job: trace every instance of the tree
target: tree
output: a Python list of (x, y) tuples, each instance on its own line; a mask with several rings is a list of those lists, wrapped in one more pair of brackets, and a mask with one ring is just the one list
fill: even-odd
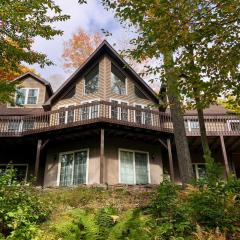
[[(179, 24), (180, 24), (188, 19), (190, 10), (189, 5), (186, 1), (157, 1), (145, 0), (141, 1), (135, 0), (118, 1), (102, 0), (103, 5), (108, 9), (114, 9), (116, 16), (120, 19), (121, 23), (126, 23), (127, 27), (134, 26), (138, 29), (139, 35), (130, 41), (134, 48), (128, 50), (129, 55), (137, 60), (149, 58), (154, 58), (159, 59), (160, 56), (163, 56), (164, 62), (163, 66), (155, 67), (149, 67), (148, 73), (157, 73), (165, 80), (167, 88), (167, 93), (169, 101), (173, 124), (175, 141), (176, 145), (180, 171), (181, 177), (183, 184), (187, 183), (193, 176), (192, 168), (188, 144), (185, 131), (183, 115), (181, 107), (180, 96), (178, 85), (178, 77), (175, 66), (174, 54), (182, 45), (185, 34), (181, 31), (179, 31)], [(79, 1), (83, 3), (87, 1)]]
[(72, 35), (69, 41), (64, 42), (64, 51), (62, 55), (64, 61), (64, 65), (63, 66), (67, 71), (71, 71), (74, 70), (80, 66), (90, 55), (99, 45), (103, 40), (103, 38), (101, 34), (97, 32), (92, 33), (94, 34), (89, 34), (81, 28), (79, 28), (77, 32)]
[[(52, 27), (51, 23), (69, 19), (69, 15), (61, 15), (61, 9), (51, 0), (16, 1), (6, 0), (0, 2), (0, 68), (6, 75), (14, 71), (19, 71), (19, 66), (24, 62), (30, 64), (38, 63), (42, 67), (46, 65), (51, 65), (52, 63), (45, 54), (37, 52), (32, 49), (32, 45), (34, 37), (41, 37), (47, 40), (51, 39), (57, 35), (61, 35), (63, 32)], [(16, 89), (13, 82), (9, 82), (5, 77), (1, 79), (0, 98), (1, 103), (10, 102)]]

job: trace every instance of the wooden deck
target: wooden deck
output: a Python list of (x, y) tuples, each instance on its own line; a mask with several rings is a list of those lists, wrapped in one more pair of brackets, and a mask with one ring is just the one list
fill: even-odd
[[(113, 104), (109, 102), (101, 101), (96, 101), (96, 102), (59, 109), (58, 110), (45, 112), (41, 114), (24, 116), (0, 116), (0, 137), (14, 137), (55, 130), (102, 122), (128, 126), (137, 128), (148, 129), (160, 132), (173, 133), (173, 126), (170, 114), (159, 112), (155, 110), (141, 109), (135, 107), (118, 104)], [(205, 123), (208, 136), (216, 136), (220, 135), (225, 136), (240, 136), (240, 119), (235, 115), (204, 115)], [(200, 134), (197, 116), (185, 116), (185, 125), (187, 136), (199, 136)]]

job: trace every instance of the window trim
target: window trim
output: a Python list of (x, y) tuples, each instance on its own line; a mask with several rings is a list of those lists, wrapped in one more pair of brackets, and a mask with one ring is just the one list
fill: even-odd
[[(89, 103), (95, 102), (96, 101), (100, 101), (100, 98), (95, 98), (97, 99), (85, 100), (81, 101), (80, 104), (83, 105)], [(88, 118), (89, 116), (88, 120), (91, 119), (92, 119), (91, 116), (91, 110), (92, 106), (89, 106), (89, 114)], [(100, 115), (100, 105), (98, 105), (98, 116), (97, 117), (101, 116)], [(82, 114), (80, 114), (80, 117), (82, 121)]]
[(231, 123), (234, 123), (238, 122), (240, 126), (240, 120), (236, 119), (234, 120), (227, 120), (227, 123), (228, 131), (234, 132), (234, 130), (232, 130), (231, 125)]
[[(83, 95), (85, 96), (89, 96), (89, 95), (98, 93), (100, 86), (100, 66), (99, 62), (97, 63), (86, 72), (83, 77)], [(98, 87), (97, 92), (93, 93), (87, 93), (85, 92), (85, 88), (86, 84), (85, 83), (86, 75), (88, 75), (93, 69), (94, 71), (95, 66), (96, 68), (98, 64), (98, 77), (99, 75), (98, 83)]]
[[(146, 112), (142, 112), (141, 117), (141, 124), (146, 125), (145, 120), (146, 122), (145, 113)], [(135, 102), (134, 101), (133, 106), (136, 107), (136, 105), (142, 106), (140, 107), (144, 110), (145, 107), (147, 107), (149, 106), (145, 104), (141, 104)], [(149, 113), (151, 114), (151, 126), (154, 126), (153, 117), (154, 117), (153, 113)], [(136, 110), (134, 110), (134, 122), (137, 123), (136, 118)], [(151, 110), (151, 109), (152, 108), (148, 109)]]
[[(133, 171), (134, 177), (133, 175), (134, 181), (134, 183), (132, 184), (126, 184), (128, 185), (136, 185), (136, 177), (135, 160), (135, 153), (143, 153), (147, 154), (147, 163), (148, 179), (148, 183), (146, 184), (151, 184), (151, 176), (150, 163), (149, 152), (140, 150), (135, 150), (122, 148), (118, 148), (118, 179), (119, 184), (125, 184), (121, 182), (121, 160), (120, 155), (121, 157), (121, 151), (133, 152)], [(140, 184), (138, 185), (142, 185), (144, 184)]]
[[(70, 106), (76, 106), (76, 102), (72, 103), (71, 103), (60, 105), (59, 105), (57, 109), (60, 110), (62, 108), (68, 108)], [(68, 116), (68, 109), (66, 109), (65, 112), (65, 119), (64, 124), (68, 124), (68, 120), (67, 122)], [(59, 119), (59, 113), (57, 113), (58, 125), (60, 124)], [(75, 122), (75, 110), (74, 108), (74, 113), (73, 122)]]
[(0, 164), (0, 166), (7, 166), (5, 167), (10, 166), (14, 166), (12, 167), (17, 166), (26, 166), (26, 173), (24, 178), (24, 182), (26, 182), (27, 181), (28, 173), (29, 164), (25, 163), (21, 164), (16, 164), (13, 163), (9, 164)]
[[(191, 119), (191, 120), (189, 119), (184, 120), (187, 122), (187, 129), (189, 132), (196, 131), (200, 131), (200, 129), (199, 120), (197, 119)], [(193, 120), (197, 122), (198, 122), (198, 128), (192, 128), (191, 125), (192, 120)]]
[(112, 79), (111, 74), (113, 73), (112, 71), (112, 67), (111, 67), (110, 72), (110, 79), (111, 83), (110, 81), (111, 85), (110, 83), (111, 93), (114, 94), (115, 94), (119, 96), (124, 96), (128, 95), (128, 79), (126, 75), (115, 63), (111, 62), (111, 66), (113, 65), (114, 65), (114, 67), (118, 69), (119, 72), (120, 70), (121, 74), (123, 74), (125, 77), (125, 90), (126, 88), (125, 94), (118, 94), (112, 91)]
[[(127, 104), (128, 107), (129, 105), (129, 101), (119, 99), (115, 98), (110, 98), (109, 101), (110, 99), (110, 103), (112, 103), (112, 101), (117, 101), (119, 105), (120, 104), (122, 103), (122, 102)], [(120, 116), (121, 116), (121, 112), (120, 109), (121, 109), (118, 105), (117, 109), (118, 113), (117, 114), (117, 120), (121, 120), (120, 121), (122, 120)], [(111, 109), (112, 111), (112, 107), (110, 104), (110, 109), (109, 114), (111, 120), (112, 117), (112, 113)], [(127, 121), (129, 121), (129, 116), (130, 118), (129, 113), (129, 108), (128, 110), (128, 116)]]
[[(16, 90), (25, 89), (26, 89), (26, 95), (24, 100), (24, 104), (20, 104), (23, 105), (29, 105), (34, 106), (38, 104), (40, 89), (38, 88), (29, 88), (23, 87)], [(27, 103), (28, 99), (29, 90), (37, 90), (36, 102), (35, 104), (31, 104)], [(16, 99), (17, 101), (17, 93), (16, 91), (15, 98), (15, 104), (17, 104)]]
[[(85, 182), (86, 186), (89, 182), (88, 178), (89, 176), (89, 148), (82, 148), (84, 149), (73, 150), (71, 151), (59, 152), (58, 163), (57, 181), (57, 186), (60, 186), (60, 181), (61, 165), (61, 156), (65, 154), (73, 154), (77, 152), (83, 151), (87, 151), (87, 155), (86, 168), (86, 184)], [(79, 186), (77, 185), (72, 185), (74, 184), (70, 185), (71, 186)], [(74, 169), (74, 161), (73, 163), (73, 171)], [(75, 159), (74, 160), (75, 162)], [(73, 172), (72, 173), (73, 175)]]

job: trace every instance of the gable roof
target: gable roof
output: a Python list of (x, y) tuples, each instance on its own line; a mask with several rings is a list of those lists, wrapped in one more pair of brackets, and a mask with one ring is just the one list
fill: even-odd
[(45, 85), (48, 92), (49, 96), (52, 96), (53, 95), (53, 91), (50, 83), (42, 78), (31, 72), (26, 72), (28, 73), (22, 74), (22, 75), (18, 77), (11, 81), (21, 81), (27, 78), (28, 77), (30, 77), (34, 79), (44, 85)]
[(61, 86), (48, 100), (43, 106), (45, 109), (49, 109), (52, 104), (57, 101), (63, 92), (66, 90), (84, 74), (99, 58), (105, 54), (109, 55), (121, 68), (124, 68), (124, 71), (135, 81), (144, 89), (153, 100), (158, 104), (159, 100), (156, 94), (140, 76), (132, 69), (129, 65), (113, 48), (105, 39), (99, 46), (87, 59), (62, 85)]

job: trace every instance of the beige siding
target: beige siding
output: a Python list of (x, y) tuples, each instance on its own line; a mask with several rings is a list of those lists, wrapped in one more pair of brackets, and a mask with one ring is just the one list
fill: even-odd
[[(147, 144), (141, 141), (137, 141), (110, 137), (106, 137), (105, 142), (105, 162), (106, 166), (105, 181), (109, 184), (119, 184), (119, 170), (118, 166), (119, 162), (118, 154), (119, 148), (123, 148), (133, 150), (145, 151), (149, 153), (150, 167), (150, 174), (151, 184), (159, 184), (162, 180), (162, 173), (163, 175), (162, 165), (161, 148), (157, 145)], [(76, 142), (57, 144), (49, 149), (47, 153), (47, 157), (45, 171), (44, 186), (57, 186), (57, 180), (59, 168), (59, 156), (60, 152), (74, 151), (76, 150), (88, 148), (89, 150), (88, 184), (100, 183), (100, 168), (99, 139), (96, 137), (92, 139), (84, 140), (84, 142)]]
[(99, 75), (100, 79), (99, 84), (99, 88), (98, 93), (85, 95), (84, 92), (84, 78), (79, 79), (76, 84), (76, 91), (75, 95), (71, 98), (67, 99), (60, 99), (57, 103), (53, 105), (52, 109), (58, 109), (60, 105), (61, 106), (76, 103), (77, 105), (84, 101), (91, 100), (101, 100), (110, 101), (111, 99), (122, 100), (127, 102), (131, 105), (135, 104), (151, 105), (154, 103), (153, 101), (139, 98), (135, 95), (134, 86), (134, 81), (128, 77), (127, 78), (127, 94), (125, 95), (120, 95), (112, 93), (111, 88), (111, 63), (110, 59), (106, 56), (100, 60), (99, 65)]
[(35, 88), (39, 89), (39, 93), (37, 101), (37, 104), (30, 104), (24, 105), (24, 107), (29, 108), (42, 108), (43, 103), (45, 102), (46, 96), (46, 86), (41, 83), (30, 77), (29, 77), (25, 79), (24, 79), (19, 86), (19, 87), (24, 88)]

